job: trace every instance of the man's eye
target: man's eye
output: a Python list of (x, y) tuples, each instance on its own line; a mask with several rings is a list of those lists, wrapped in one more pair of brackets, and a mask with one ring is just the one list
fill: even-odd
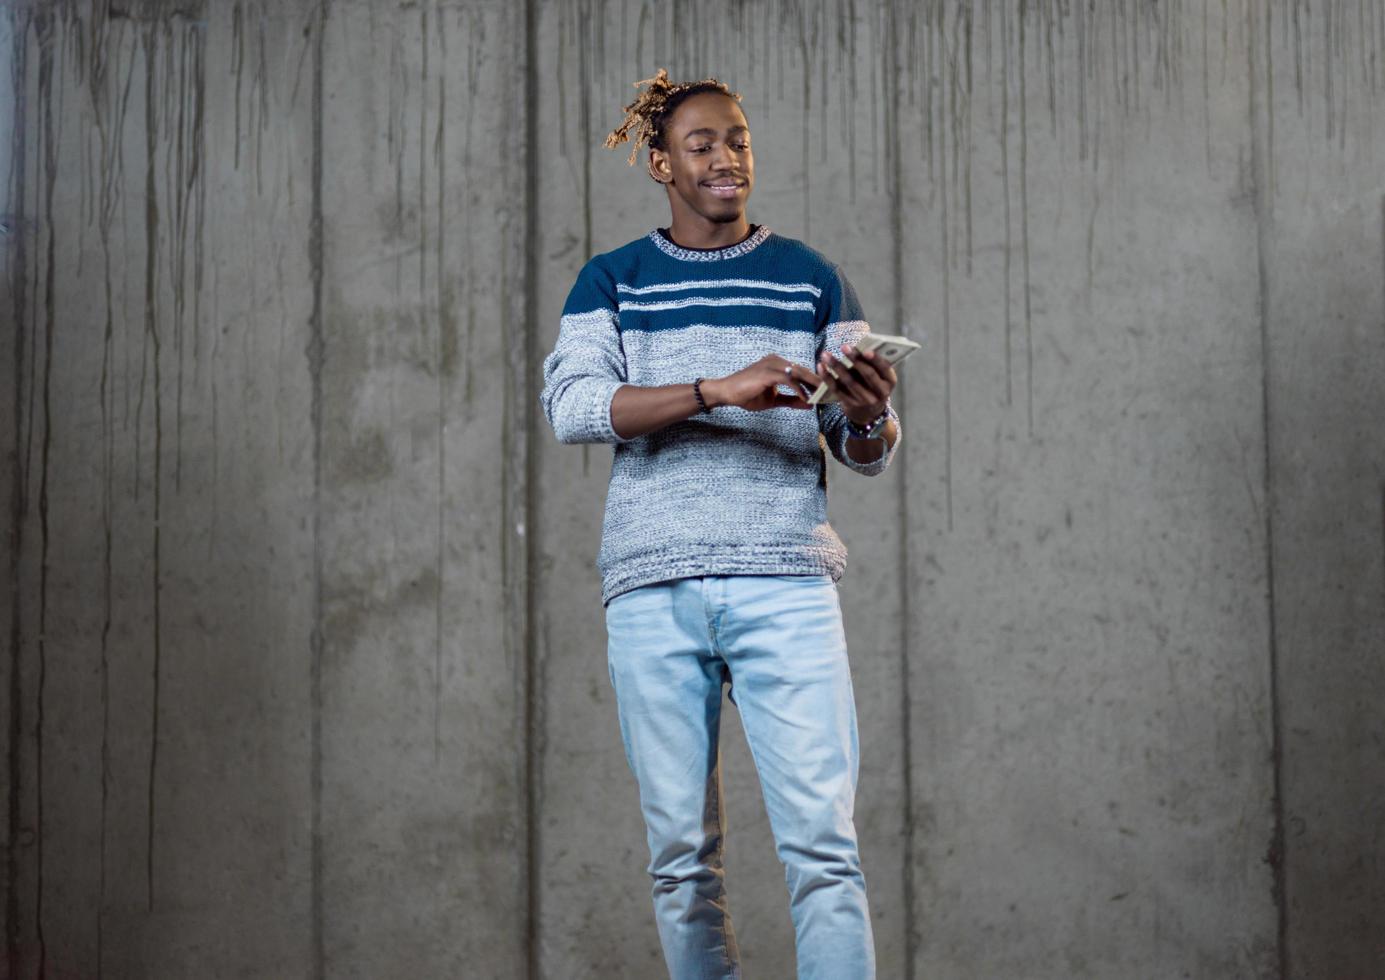
[(692, 152), (697, 153), (704, 152), (710, 148), (706, 146), (700, 146), (694, 148)]
[(732, 144), (734, 149), (743, 151), (748, 149), (748, 144), (742, 143), (738, 143), (736, 144)]

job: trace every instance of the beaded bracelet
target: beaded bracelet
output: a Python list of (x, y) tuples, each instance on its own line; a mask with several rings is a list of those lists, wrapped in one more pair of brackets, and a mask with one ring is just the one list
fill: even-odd
[(698, 378), (692, 383), (694, 394), (699, 405), (699, 413), (710, 413), (710, 410), (706, 404), (700, 391), (700, 383), (705, 378)]
[(889, 420), (889, 407), (887, 406), (880, 414), (863, 426), (858, 426), (851, 418), (846, 419), (847, 428), (850, 436), (860, 439), (884, 439), (878, 433)]

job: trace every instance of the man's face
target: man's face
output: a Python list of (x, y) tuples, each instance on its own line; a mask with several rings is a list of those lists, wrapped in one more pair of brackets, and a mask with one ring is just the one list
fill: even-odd
[(651, 150), (651, 168), (669, 187), (671, 206), (675, 209), (686, 208), (709, 221), (718, 223), (735, 221), (742, 216), (753, 184), (753, 159), (747, 122), (736, 101), (722, 94), (707, 92), (690, 97), (679, 106), (666, 127), (665, 150)]

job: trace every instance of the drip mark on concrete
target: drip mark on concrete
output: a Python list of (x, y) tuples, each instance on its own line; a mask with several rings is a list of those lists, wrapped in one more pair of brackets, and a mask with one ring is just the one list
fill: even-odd
[[(111, 762), (110, 637), (114, 614), (113, 574), (114, 562), (113, 549), (115, 497), (115, 409), (113, 391), (113, 363), (115, 312), (112, 277), (111, 233), (121, 198), (114, 192), (121, 170), (124, 123), (135, 71), (135, 59), (131, 58), (121, 87), (117, 78), (114, 98), (107, 97), (109, 59), (112, 45), (117, 53), (123, 49), (123, 37), (110, 38), (105, 7), (94, 10), (90, 48), (93, 61), (88, 78), (89, 92), (100, 149), (97, 224), (103, 262), (103, 336), (101, 370), (98, 392), (101, 428), (102, 616), (99, 649), (101, 695), (100, 802), (98, 817), (98, 866), (95, 959), (98, 976), (103, 972), (105, 947), (104, 912), (107, 901), (107, 847)], [(107, 101), (113, 102), (114, 118), (107, 118)]]
[(323, 309), (324, 276), (323, 201), (324, 32), (327, 0), (320, 0), (312, 22), (312, 139), (311, 208), (309, 244), (311, 295), (307, 365), (311, 381), (310, 417), (312, 436), (312, 629), (310, 640), (311, 749), (310, 762), (310, 840), (311, 844), (310, 943), (313, 980), (325, 978), (324, 863), (322, 820), (323, 786), (323, 706), (324, 610), (322, 509), (323, 501), (323, 371), (325, 356)]
[(146, 885), (148, 909), (154, 911), (155, 844), (157, 825), (158, 752), (160, 739), (161, 621), (161, 576), (162, 428), (161, 344), (157, 315), (158, 282), (157, 277), (159, 220), (155, 166), (158, 139), (156, 82), (157, 25), (146, 30), (144, 40), (146, 67), (145, 100), (146, 127), (145, 292), (144, 326), (147, 357), (152, 357), (154, 372), (154, 425), (152, 567), (151, 571), (153, 663), (151, 669), (151, 730), (147, 778)]
[(1267, 4), (1264, 11), (1265, 15), (1264, 48), (1266, 86), (1265, 117), (1266, 137), (1265, 170), (1264, 174), (1267, 195), (1271, 201), (1274, 195), (1275, 179), (1274, 153), (1275, 136), (1274, 73), (1272, 39), (1272, 5)]
[(1263, 101), (1258, 80), (1267, 68), (1259, 63), (1265, 53), (1259, 44), (1258, 21), (1253, 8), (1247, 38), (1247, 61), (1249, 66), (1248, 109), (1251, 134), (1251, 162), (1256, 230), (1259, 322), (1261, 351), (1261, 401), (1264, 489), (1263, 531), (1265, 543), (1265, 560), (1268, 680), (1271, 735), (1271, 765), (1272, 799), (1270, 805), (1271, 828), (1267, 851), (1272, 876), (1271, 889), (1276, 912), (1276, 951), (1279, 976), (1288, 976), (1290, 962), (1284, 818), (1283, 765), (1283, 722), (1276, 615), (1276, 601), (1272, 399), (1269, 394), (1272, 377), (1270, 334), (1270, 300), (1268, 273), (1271, 211), (1267, 176), (1268, 147), (1264, 137), (1265, 116), (1273, 114), (1274, 106)]
[[(35, 771), (36, 789), (35, 840), (35, 928), (39, 952), (38, 977), (46, 975), (47, 949), (44, 928), (45, 870), (45, 769), (44, 765), (47, 658), (49, 551), (50, 540), (48, 483), (52, 428), (52, 378), (53, 336), (56, 325), (56, 256), (53, 202), (56, 179), (57, 142), (53, 121), (53, 23), (51, 15), (41, 15), (37, 22), (40, 49), (39, 100), (41, 115), (41, 160), (44, 176), (41, 226), (46, 240), (44, 279), (44, 357), (41, 393), (43, 432), (40, 450), (39, 523), (39, 586), (37, 647), (38, 668), (34, 741), (36, 753)], [(33, 429), (32, 409), (29, 415), (31, 434)]]
[[(901, 719), (903, 735), (901, 758), (903, 849), (902, 860), (902, 880), (904, 951), (904, 980), (913, 980), (918, 942), (915, 908), (915, 820), (913, 802), (912, 724), (910, 710), (910, 642), (912, 634), (908, 614), (897, 617), (899, 629), (898, 644), (900, 663)], [(896, 203), (902, 200), (903, 188), (902, 143), (898, 82), (900, 68), (894, 9), (891, 5), (887, 22), (889, 41), (887, 60), (883, 59), (882, 69), (888, 68), (890, 82), (885, 103), (887, 163), (890, 195)], [(895, 536), (897, 541), (898, 580), (902, 597), (911, 595), (909, 576), (909, 446), (903, 443), (898, 449), (903, 475), (899, 483), (898, 514), (901, 533)], [(890, 210), (892, 244), (892, 282), (894, 323), (902, 323), (904, 318), (904, 238), (902, 208), (897, 206)], [(901, 391), (904, 403), (899, 406), (900, 416), (907, 416), (907, 391)]]
[[(16, 458), (11, 477), (9, 574), (12, 583), (19, 581), (24, 541), (24, 519), (28, 468), (19, 452), (24, 419), (24, 364), (28, 294), (28, 235), (17, 234), (10, 248), (8, 273), (11, 284), (15, 331), (12, 399), (13, 446)], [(21, 591), (16, 587), (10, 591), (9, 676), (7, 738), (6, 754), (9, 777), (7, 808), (7, 840), (18, 841), (21, 830), (23, 793), (21, 739), (23, 656)], [(27, 126), (27, 98), (15, 99), (10, 145), (11, 159), (16, 162), (11, 171), (10, 200), (26, 202)], [(13, 859), (6, 862), (6, 961), (8, 976), (19, 976), (19, 927), (20, 907), (18, 891), (21, 863)], [(11, 83), (13, 91), (24, 93), (27, 75), (29, 22), (28, 9), (16, 14), (13, 20)]]
[(1010, 21), (1008, 16), (1002, 16), (1002, 36), (1003, 56), (1001, 60), (1002, 73), (1001, 96), (1001, 161), (1004, 228), (1004, 360), (1006, 383), (1006, 407), (1013, 405), (1011, 281), (1012, 249), (1012, 225), (1008, 137), (1009, 129), (1009, 45)]
[[(949, 223), (948, 190), (948, 126), (939, 127), (938, 136), (940, 143), (938, 156), (941, 183), (939, 222), (942, 288), (944, 423), (944, 479), (945, 501), (949, 532), (953, 529), (953, 415), (950, 347), (951, 343), (950, 296), (951, 247)], [(947, 113), (947, 103), (942, 103), (943, 112)]]
[[(538, 109), (540, 104), (538, 70), (539, 37), (537, 0), (524, 3), (518, 33), (524, 50), (523, 111), (524, 152), (522, 156), (522, 266), (519, 271), (524, 362), (527, 366), (522, 441), (523, 519), (528, 532), (523, 539), (525, 567), (521, 580), (522, 596), (514, 596), (508, 549), (512, 512), (510, 492), (512, 462), (501, 467), (502, 496), (501, 565), (505, 600), (522, 599), (521, 616), (507, 616), (503, 625), (504, 653), (515, 666), (515, 693), (521, 711), (519, 785), (523, 800), (522, 814), (524, 843), (519, 883), (526, 954), (525, 969), (530, 980), (542, 976), (541, 943), (542, 890), (540, 813), (542, 780), (540, 694), (535, 685), (537, 653), (534, 627), (537, 601), (538, 507), (536, 436), (538, 423), (527, 395), (533, 384), (533, 355), (537, 348), (537, 318), (539, 303), (539, 140)], [(506, 445), (512, 445), (514, 400), (510, 389), (513, 372), (506, 369), (501, 432)], [(508, 248), (501, 253), (501, 283), (509, 286)], [(519, 619), (519, 637), (515, 638), (515, 620)]]
[(1028, 434), (1032, 437), (1034, 430), (1034, 364), (1032, 330), (1028, 189), (1027, 185), (1028, 131), (1027, 125), (1026, 36), (1025, 20), (1027, 0), (1021, 0), (1018, 18), (1018, 33), (1020, 100), (1020, 181), (1022, 260), (1024, 292), (1023, 299), (1026, 346), (1027, 394), (1027, 412)]
[(444, 69), (438, 73), (438, 111), (433, 143), (434, 166), (436, 171), (437, 229), (435, 248), (435, 297), (437, 332), (436, 398), (438, 454), (435, 563), (436, 569), (434, 665), (433, 676), (433, 730), (434, 764), (439, 765), (441, 758), (441, 742), (440, 721), (443, 684), (443, 649), (446, 535), (446, 445), (447, 412), (445, 386), (449, 373), (445, 370), (446, 353), (451, 326), (450, 291), (445, 288), (445, 229), (449, 226), (446, 219), (445, 176), (446, 67), (448, 63), (445, 21), (439, 10), (437, 28), (439, 51)]

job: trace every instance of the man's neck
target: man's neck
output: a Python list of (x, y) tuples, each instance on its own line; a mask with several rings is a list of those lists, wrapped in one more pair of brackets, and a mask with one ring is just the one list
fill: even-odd
[(743, 212), (734, 222), (711, 222), (697, 215), (682, 216), (674, 213), (667, 235), (679, 246), (694, 249), (712, 249), (726, 247), (737, 244), (750, 235), (750, 225)]

